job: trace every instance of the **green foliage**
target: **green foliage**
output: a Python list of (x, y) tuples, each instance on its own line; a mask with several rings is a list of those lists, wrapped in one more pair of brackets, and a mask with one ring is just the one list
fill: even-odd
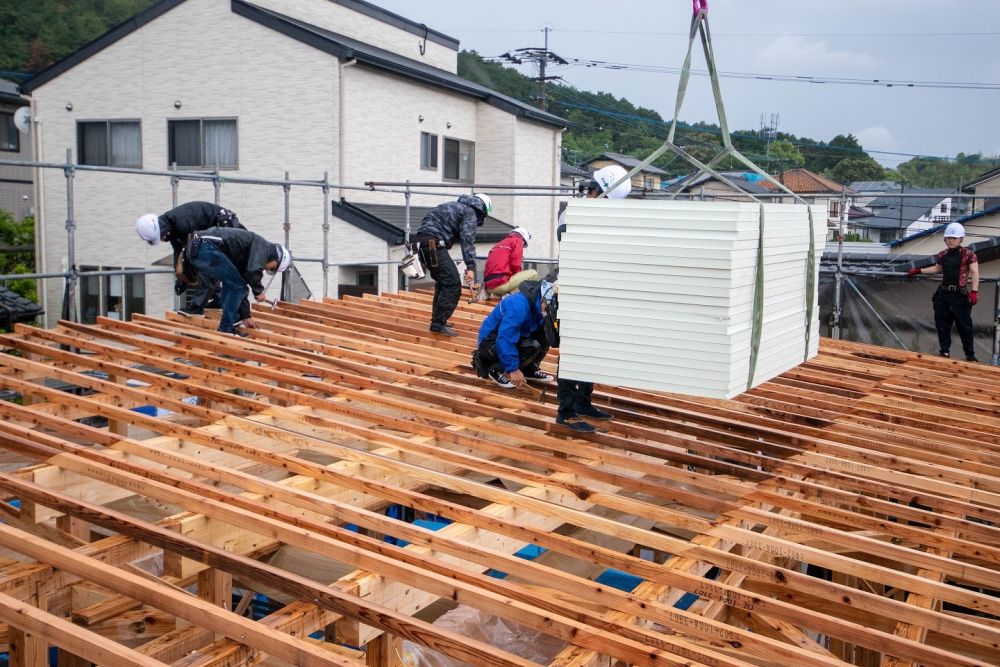
[(57, 0), (11, 0), (0, 3), (0, 24), (3, 28), (3, 47), (0, 51), (0, 70), (36, 73), (101, 35), (109, 29), (154, 4), (155, 0)]
[[(19, 252), (0, 252), (0, 275), (35, 272), (34, 248), (35, 224), (33, 217), (28, 217), (16, 222), (7, 211), (0, 210), (0, 251), (15, 247), (30, 247), (31, 250)], [(31, 279), (9, 281), (6, 286), (15, 292), (33, 301), (37, 301), (36, 286), (36, 281)]]
[(844, 234), (843, 242), (871, 242), (871, 239), (863, 237), (860, 233), (853, 232)]
[(922, 187), (938, 187), (957, 188), (990, 170), (1000, 166), (1000, 157), (985, 158), (979, 153), (971, 154), (959, 153), (954, 161), (927, 157), (917, 157), (899, 165), (897, 169), (900, 178), (907, 186)]
[(846, 184), (855, 181), (868, 181), (883, 180), (885, 169), (877, 162), (869, 157), (865, 156), (854, 158), (846, 158), (837, 163), (831, 171), (831, 177), (837, 181)]
[(805, 164), (805, 158), (800, 150), (787, 140), (773, 142), (770, 146), (770, 158), (778, 164), (778, 170), (789, 169), (799, 167)]

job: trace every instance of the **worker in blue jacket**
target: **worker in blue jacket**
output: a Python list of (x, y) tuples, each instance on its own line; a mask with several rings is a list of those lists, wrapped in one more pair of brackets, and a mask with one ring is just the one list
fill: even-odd
[(523, 386), (527, 378), (551, 382), (552, 377), (540, 370), (539, 366), (549, 349), (542, 326), (548, 305), (554, 293), (553, 285), (542, 281), (526, 281), (519, 286), (519, 291), (508, 296), (501, 300), (481, 325), (478, 337), (478, 347), (473, 356), (473, 363), (480, 377), (488, 377), (501, 387), (512, 388)]

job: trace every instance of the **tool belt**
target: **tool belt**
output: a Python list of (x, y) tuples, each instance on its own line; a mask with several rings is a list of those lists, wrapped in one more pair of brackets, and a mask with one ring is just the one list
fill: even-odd
[(938, 287), (938, 292), (952, 292), (960, 294), (967, 294), (968, 291), (966, 287), (955, 285), (942, 285)]
[(429, 267), (438, 267), (437, 248), (446, 246), (435, 238), (431, 237), (419, 238), (412, 239), (408, 246), (411, 251), (419, 253), (424, 264)]

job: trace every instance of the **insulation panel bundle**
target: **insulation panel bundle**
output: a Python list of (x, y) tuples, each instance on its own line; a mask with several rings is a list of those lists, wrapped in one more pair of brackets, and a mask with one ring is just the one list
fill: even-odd
[[(566, 213), (567, 230), (560, 245), (559, 308), (561, 338), (560, 377), (605, 384), (726, 399), (747, 390), (750, 373), (761, 206), (756, 203), (622, 200), (571, 200)], [(765, 204), (760, 342), (751, 384), (755, 386), (803, 362), (818, 352), (816, 289), (807, 297), (807, 271), (810, 242), (808, 209), (800, 204)], [(826, 210), (813, 206), (815, 244), (821, 247), (826, 233)], [(807, 298), (813, 299), (813, 321), (807, 333)], [(818, 256), (813, 267), (814, 286), (818, 277)]]

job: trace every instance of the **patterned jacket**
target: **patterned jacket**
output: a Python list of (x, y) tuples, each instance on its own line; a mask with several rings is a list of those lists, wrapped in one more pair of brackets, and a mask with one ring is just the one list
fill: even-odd
[[(959, 250), (961, 254), (961, 261), (959, 271), (958, 286), (963, 288), (967, 287), (969, 272), (971, 264), (979, 262), (975, 252), (965, 247), (959, 246)], [(951, 251), (947, 249), (938, 253), (935, 258), (936, 264), (941, 265), (945, 256)]]
[(481, 199), (470, 195), (463, 195), (456, 201), (440, 204), (427, 213), (416, 233), (417, 236), (433, 237), (441, 244), (450, 249), (456, 240), (460, 241), (463, 260), (467, 270), (476, 270), (475, 249), (476, 229), (485, 220), (485, 208)]

